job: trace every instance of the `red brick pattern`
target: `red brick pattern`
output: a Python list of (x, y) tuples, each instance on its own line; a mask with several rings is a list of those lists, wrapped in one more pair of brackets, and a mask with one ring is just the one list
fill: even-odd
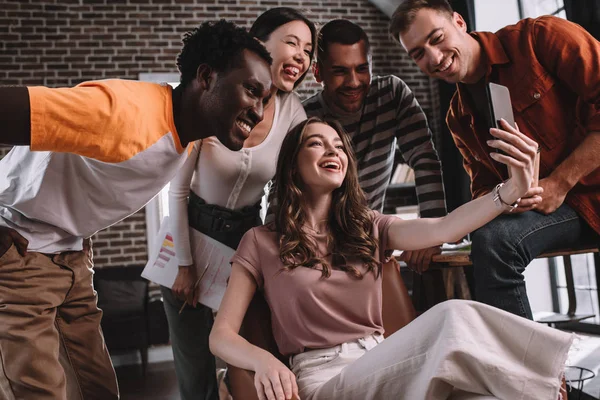
[[(320, 24), (334, 18), (348, 18), (364, 27), (372, 41), (374, 74), (396, 74), (407, 82), (416, 95), (431, 121), (435, 121), (432, 100), (435, 96), (435, 87), (406, 56), (400, 47), (391, 40), (387, 33), (388, 18), (367, 0), (327, 1), (209, 0), (4, 0), (0, 10), (0, 85), (43, 85), (52, 87), (71, 86), (87, 80), (109, 78), (137, 79), (139, 73), (177, 72), (174, 60), (180, 48), (182, 34), (198, 25), (201, 21), (225, 18), (248, 27), (255, 18), (266, 9), (278, 6), (288, 6), (302, 9), (312, 20)], [(108, 266), (145, 263), (146, 257), (145, 213), (141, 211), (133, 216), (98, 234), (94, 239), (96, 266)], [(298, 92), (303, 98), (315, 92), (319, 87), (310, 74)], [(0, 147), (0, 158), (8, 149)]]

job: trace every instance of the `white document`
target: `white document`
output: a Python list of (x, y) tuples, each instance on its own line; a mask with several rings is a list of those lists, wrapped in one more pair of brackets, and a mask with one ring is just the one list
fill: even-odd
[(172, 236), (170, 232), (169, 216), (163, 218), (157, 238), (157, 244), (154, 248), (150, 249), (149, 259), (142, 273), (142, 277), (160, 285), (170, 288), (172, 287), (176, 277), (178, 269), (177, 260), (175, 256), (175, 248)]
[[(190, 227), (190, 240), (194, 266), (197, 270), (199, 297), (199, 302), (215, 310), (218, 310), (226, 288), (231, 271), (230, 261), (235, 251), (231, 248)], [(169, 217), (164, 217), (158, 236), (160, 245), (151, 252), (149, 260), (142, 273), (142, 277), (171, 289), (177, 275), (178, 267), (177, 260), (175, 256), (175, 246), (169, 223)]]
[(226, 289), (228, 280), (231, 273), (231, 266), (230, 262), (235, 252), (233, 249), (190, 227), (190, 239), (192, 247), (192, 253), (197, 271), (197, 275), (200, 280), (198, 284), (199, 289), (199, 301), (214, 310), (218, 310)]

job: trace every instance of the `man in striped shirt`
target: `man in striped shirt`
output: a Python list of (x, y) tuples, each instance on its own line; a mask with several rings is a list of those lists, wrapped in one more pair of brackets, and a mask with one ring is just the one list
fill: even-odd
[[(371, 209), (383, 211), (386, 190), (389, 185), (394, 166), (394, 157), (398, 146), (404, 159), (415, 172), (417, 197), (421, 217), (440, 217), (446, 214), (445, 196), (442, 180), (441, 165), (432, 141), (432, 136), (427, 123), (426, 117), (412, 92), (402, 80), (392, 75), (371, 79), (371, 57), (369, 40), (363, 29), (349, 21), (340, 19), (331, 21), (323, 26), (319, 34), (317, 60), (314, 71), (316, 80), (323, 84), (323, 90), (303, 102), (308, 116), (337, 119), (351, 136), (358, 161), (359, 179)], [(410, 267), (419, 271), (427, 268), (433, 255), (440, 251), (436, 248), (405, 252), (402, 257)]]

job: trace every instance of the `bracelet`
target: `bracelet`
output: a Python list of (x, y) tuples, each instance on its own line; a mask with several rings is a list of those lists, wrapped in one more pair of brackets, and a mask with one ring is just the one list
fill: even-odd
[(504, 182), (502, 182), (495, 186), (493, 190), (493, 200), (496, 205), (500, 208), (503, 208), (508, 207), (508, 211), (511, 212), (518, 207), (518, 204), (521, 199), (520, 198), (516, 200), (513, 204), (506, 203), (501, 197), (499, 190), (504, 184)]

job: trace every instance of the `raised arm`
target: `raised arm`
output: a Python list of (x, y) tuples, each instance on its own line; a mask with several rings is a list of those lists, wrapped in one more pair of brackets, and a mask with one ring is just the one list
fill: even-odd
[[(395, 249), (410, 250), (437, 245), (447, 242), (454, 242), (490, 221), (508, 208), (498, 201), (494, 201), (495, 190), (491, 192), (463, 205), (452, 212), (445, 217), (429, 219), (425, 218), (405, 221), (399, 219), (393, 222), (389, 229), (389, 242), (391, 247)], [(538, 145), (516, 129), (503, 122), (505, 130), (491, 129), (490, 133), (498, 139), (487, 142), (489, 146), (502, 150), (506, 155), (494, 152), (490, 153), (493, 159), (511, 167), (512, 177), (497, 191), (504, 204), (513, 204), (527, 192), (531, 185), (533, 176), (534, 160)]]
[(260, 400), (269, 399), (275, 399), (280, 400), (298, 398), (298, 389), (294, 374), (274, 356), (265, 350), (248, 342), (239, 333), (243, 319), (257, 287), (256, 281), (249, 271), (240, 265), (234, 262), (232, 266), (232, 271), (227, 288), (209, 338), (210, 349), (213, 354), (231, 365), (245, 369), (255, 371), (255, 386)]
[(30, 106), (28, 89), (25, 87), (0, 87), (0, 144), (9, 145), (30, 145)]

